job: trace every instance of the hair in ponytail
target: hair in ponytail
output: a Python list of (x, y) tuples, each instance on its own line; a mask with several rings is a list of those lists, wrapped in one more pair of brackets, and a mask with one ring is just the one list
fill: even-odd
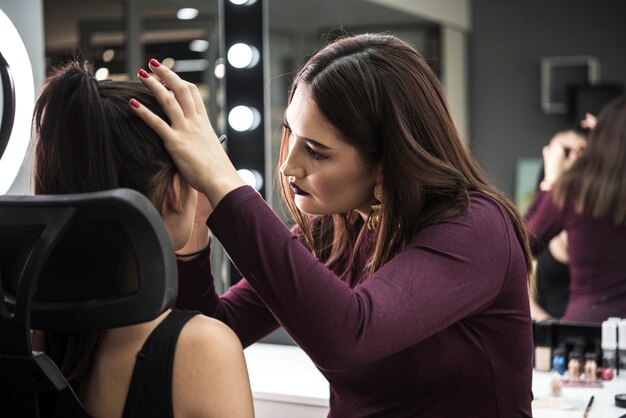
[[(91, 74), (87, 66), (78, 62), (71, 62), (57, 69), (47, 80), (35, 107), (33, 122), (37, 140), (35, 152), (34, 187), (35, 194), (65, 194), (98, 191), (122, 187), (136, 190), (151, 199), (157, 210), (161, 211), (165, 190), (176, 169), (161, 140), (155, 132), (141, 121), (131, 110), (128, 103), (131, 98), (136, 98), (165, 121), (169, 120), (148, 89), (138, 82), (128, 81), (97, 81)], [(75, 333), (35, 333), (35, 342), (53, 359), (80, 397), (84, 397), (94, 359), (104, 335), (104, 330)], [(69, 278), (63, 289), (72, 288), (76, 294), (83, 283), (70, 283)], [(121, 281), (126, 280), (121, 273), (119, 277), (111, 277), (106, 279)], [(42, 282), (40, 288), (46, 284)]]
[(60, 68), (48, 79), (35, 107), (34, 126), (38, 138), (35, 154), (34, 190), (36, 194), (61, 194), (97, 191), (122, 187), (134, 189), (150, 198), (157, 208), (161, 209), (163, 187), (176, 171), (174, 164), (157, 134), (134, 115), (127, 102), (135, 97), (156, 114), (168, 122), (167, 117), (152, 94), (141, 83), (133, 81), (97, 81), (91, 74), (86, 65), (74, 61)]

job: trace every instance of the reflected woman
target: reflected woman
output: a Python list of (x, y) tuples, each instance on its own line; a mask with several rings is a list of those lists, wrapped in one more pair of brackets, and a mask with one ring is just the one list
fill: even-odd
[(538, 192), (525, 217), (530, 233), (531, 250), (536, 254), (555, 236), (563, 230), (567, 230), (570, 273), (570, 290), (569, 299), (563, 319), (570, 321), (599, 323), (611, 316), (626, 317), (626, 97), (619, 97), (605, 106), (598, 116), (596, 126), (590, 133), (585, 150), (569, 169), (565, 170), (569, 156), (567, 144), (554, 140), (543, 150), (546, 174)]

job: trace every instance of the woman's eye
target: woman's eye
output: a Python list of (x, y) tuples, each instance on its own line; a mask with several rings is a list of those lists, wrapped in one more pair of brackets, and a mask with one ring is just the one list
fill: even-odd
[(326, 158), (326, 157), (321, 154), (318, 153), (312, 149), (309, 145), (305, 145), (306, 150), (307, 152), (310, 156), (312, 158), (315, 160), (320, 160)]

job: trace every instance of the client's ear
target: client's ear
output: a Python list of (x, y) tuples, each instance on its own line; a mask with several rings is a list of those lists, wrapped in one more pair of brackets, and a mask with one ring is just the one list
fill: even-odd
[(178, 172), (176, 172), (166, 186), (163, 202), (162, 211), (164, 216), (171, 213), (179, 214), (183, 212), (184, 208), (184, 204), (188, 187), (186, 183)]
[(191, 234), (197, 202), (197, 195), (194, 189), (188, 185), (179, 173), (175, 173), (165, 186), (161, 211), (164, 222), (173, 244), (174, 250), (178, 250), (183, 247), (188, 241)]

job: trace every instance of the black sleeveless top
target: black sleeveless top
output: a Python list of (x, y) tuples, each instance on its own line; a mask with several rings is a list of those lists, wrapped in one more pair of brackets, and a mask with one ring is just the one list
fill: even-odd
[(172, 310), (168, 316), (154, 329), (145, 342), (141, 350), (137, 355), (136, 361), (123, 412), (123, 418), (139, 417), (174, 418), (172, 398), (172, 374), (175, 350), (179, 334), (186, 323), (200, 312), (180, 310)]
[(564, 315), (569, 299), (570, 272), (568, 264), (562, 263), (554, 258), (547, 246), (542, 253), (537, 258), (536, 276), (537, 302), (549, 315), (556, 318), (560, 318)]

